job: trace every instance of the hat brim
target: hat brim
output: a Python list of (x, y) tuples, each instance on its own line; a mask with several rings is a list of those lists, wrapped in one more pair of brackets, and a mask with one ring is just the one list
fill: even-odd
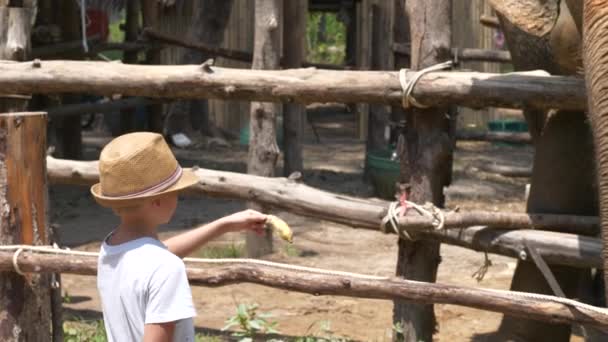
[(180, 179), (175, 184), (161, 192), (152, 194), (128, 198), (127, 199), (104, 196), (101, 193), (101, 187), (100, 183), (95, 184), (89, 189), (98, 204), (102, 206), (115, 208), (132, 206), (141, 203), (141, 200), (157, 198), (170, 193), (180, 191), (199, 182), (199, 179), (193, 171), (184, 169)]

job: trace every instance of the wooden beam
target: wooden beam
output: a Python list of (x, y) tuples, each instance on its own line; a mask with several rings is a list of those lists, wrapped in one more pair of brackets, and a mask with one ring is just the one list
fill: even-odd
[[(463, 61), (479, 61), (488, 62), (507, 63), (511, 63), (511, 57), (509, 51), (499, 50), (480, 49), (470, 48), (453, 48), (451, 54), (452, 58)], [(401, 55), (410, 56), (411, 52), (409, 43), (393, 43), (393, 50), (394, 52)]]
[[(3, 92), (20, 94), (76, 92), (106, 95), (118, 94), (156, 98), (216, 98), (238, 100), (296, 102), (303, 103), (326, 102), (340, 102), (345, 103), (362, 102), (401, 105), (402, 92), (398, 72), (378, 71), (339, 71), (308, 69), (264, 70), (235, 69), (193, 65), (181, 66), (161, 66), (129, 65), (101, 62), (63, 61), (43, 61), (36, 65), (32, 62), (16, 63), (0, 62), (0, 88)], [(516, 108), (529, 107), (542, 109), (553, 108), (580, 110), (586, 108), (586, 98), (584, 82), (581, 78), (564, 76), (546, 76), (539, 73), (520, 73), (498, 74), (471, 72), (435, 72), (421, 77), (411, 94), (422, 104), (446, 105), (450, 104), (478, 108), (491, 106)]]
[[(47, 121), (45, 113), (0, 113), (0, 245), (16, 244), (39, 245), (48, 245), (47, 192), (45, 159), (46, 151), (46, 129)], [(48, 275), (33, 275), (23, 276), (5, 269), (0, 275), (0, 318), (0, 341), (51, 341), (51, 297), (50, 280)], [(20, 24), (24, 26), (30, 26), (29, 13)], [(9, 11), (23, 11), (23, 8), (10, 8)], [(0, 17), (4, 9), (0, 7)]]
[[(539, 245), (541, 254), (549, 263), (562, 262), (588, 267), (596, 267), (600, 249), (599, 239), (583, 237), (579, 235), (530, 231), (534, 229), (554, 230), (587, 235), (595, 235), (599, 230), (599, 221), (598, 217), (540, 214), (484, 212), (445, 212), (445, 229), (441, 231), (436, 230), (429, 219), (420, 217), (410, 210), (407, 216), (400, 219), (399, 224), (414, 233), (479, 250), (512, 256), (518, 253), (518, 244), (512, 241), (531, 240), (540, 243), (542, 234), (546, 233), (550, 236), (560, 237), (568, 243), (562, 246), (557, 242), (552, 249), (544, 245)], [(231, 172), (211, 170), (198, 168), (195, 172), (201, 181), (188, 190), (195, 195), (237, 199), (262, 203), (267, 207), (290, 211), (295, 214), (306, 216), (365, 229), (379, 230), (389, 204), (385, 201), (361, 199), (319, 190), (285, 178), (271, 178)], [(98, 169), (97, 162), (63, 160), (47, 157), (48, 175), (50, 183), (56, 184), (91, 185), (98, 181)], [(498, 229), (480, 231), (476, 228), (458, 229), (481, 225), (495, 228), (524, 229), (523, 233), (509, 235)], [(507, 248), (493, 241), (504, 236), (515, 236)], [(549, 255), (553, 251), (562, 251), (567, 258), (556, 258)], [(546, 239), (552, 243), (560, 239)], [(578, 244), (578, 240), (590, 242)], [(484, 234), (488, 234), (486, 238), (479, 238)]]
[[(328, 295), (391, 300), (397, 299), (413, 303), (423, 304), (434, 303), (459, 305), (554, 323), (575, 323), (604, 329), (608, 328), (608, 313), (604, 313), (602, 308), (584, 305), (576, 306), (562, 304), (557, 297), (536, 298), (523, 293), (412, 281), (394, 278), (370, 277), (360, 277), (306, 272), (258, 264), (249, 264), (244, 261), (230, 262), (220, 266), (212, 267), (205, 263), (205, 268), (193, 259), (186, 258), (187, 273), (190, 284), (198, 286), (216, 287), (242, 283), (252, 283), (279, 289), (315, 295)], [(46, 272), (56, 272), (95, 276), (97, 271), (97, 257), (93, 256), (43, 254), (22, 251), (16, 260), (22, 271), (35, 273)], [(1, 251), (0, 256), (0, 271), (8, 271), (13, 269), (13, 253)]]
[[(225, 58), (249, 63), (253, 61), (253, 54), (247, 51), (223, 48), (212, 46), (198, 42), (196, 42), (166, 34), (150, 28), (145, 28), (143, 34), (148, 38), (167, 44), (169, 44), (200, 51), (206, 55)], [(306, 67), (315, 67), (320, 69), (339, 70), (344, 70), (345, 66), (336, 64), (316, 63), (303, 61), (301, 66)], [(294, 67), (289, 65), (290, 64), (285, 58), (281, 58), (281, 66), (288, 67)]]

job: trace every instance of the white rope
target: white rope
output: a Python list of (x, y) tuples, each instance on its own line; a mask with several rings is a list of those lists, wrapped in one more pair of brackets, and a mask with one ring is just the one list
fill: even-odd
[(21, 270), (18, 264), (18, 258), (19, 254), (23, 251), (23, 248), (18, 248), (14, 253), (12, 259), (13, 267), (16, 273), (22, 276), (26, 276), (25, 275)]
[[(453, 61), (448, 61), (434, 65), (428, 67), (418, 71), (413, 71), (409, 69), (405, 68), (399, 71), (399, 80), (403, 91), (403, 95), (402, 104), (404, 108), (409, 108), (413, 106), (419, 108), (428, 108), (431, 106), (427, 106), (420, 103), (412, 96), (412, 92), (416, 84), (422, 76), (431, 72), (447, 69), (453, 66)], [(414, 72), (414, 76), (410, 79), (408, 79), (408, 72)]]
[[(230, 259), (232, 258), (220, 259), (184, 258), (185, 262), (215, 264), (237, 264), (241, 263), (262, 265), (289, 270), (300, 271), (316, 274), (346, 276), (360, 279), (377, 280), (389, 280), (392, 278), (329, 270), (293, 265), (285, 264), (262, 260), (252, 259)], [(579, 310), (582, 309), (595, 312), (602, 315), (608, 316), (608, 309), (598, 307), (577, 301), (572, 299), (540, 294), (491, 289), (479, 289), (481, 290), (499, 294), (516, 299), (530, 299), (538, 301), (547, 301), (562, 304)], [(0, 246), (0, 250), (15, 250), (13, 257), (13, 264), (16, 272), (23, 275), (17, 264), (17, 258), (22, 251), (29, 251), (54, 254), (81, 255), (98, 257), (98, 253), (93, 252), (75, 251), (54, 248), (49, 246), (13, 245), (8, 246)]]
[[(410, 201), (405, 201), (407, 208), (413, 208), (421, 215), (429, 219), (435, 230), (442, 230), (445, 225), (445, 216), (442, 210), (438, 208), (429, 202), (422, 206)], [(386, 232), (386, 225), (389, 224), (396, 234), (408, 240), (412, 240), (412, 239), (407, 230), (399, 225), (400, 210), (399, 209), (401, 206), (400, 202), (391, 202), (388, 209), (386, 216), (383, 218), (381, 230)]]
[[(328, 270), (310, 267), (286, 264), (263, 260), (254, 259), (226, 258), (213, 259), (201, 258), (184, 258), (184, 262), (212, 264), (255, 264), (288, 270), (299, 271), (316, 274), (329, 275), (345, 276), (362, 279), (375, 280), (386, 280), (390, 278), (388, 277), (362, 274), (340, 271)], [(12, 245), (10, 246), (0, 246), (0, 251), (5, 250), (21, 250), (53, 254), (77, 255), (99, 257), (98, 253), (94, 252), (74, 251), (62, 249), (56, 249), (49, 246)]]

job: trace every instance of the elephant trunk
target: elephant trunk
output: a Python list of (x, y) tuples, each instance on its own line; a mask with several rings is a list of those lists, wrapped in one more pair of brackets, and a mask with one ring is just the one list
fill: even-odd
[(602, 229), (604, 275), (606, 294), (608, 299), (608, 0), (585, 0), (584, 4), (583, 19), (583, 58), (590, 115), (595, 145), (595, 153), (597, 166), (598, 188), (600, 208), (600, 218)]

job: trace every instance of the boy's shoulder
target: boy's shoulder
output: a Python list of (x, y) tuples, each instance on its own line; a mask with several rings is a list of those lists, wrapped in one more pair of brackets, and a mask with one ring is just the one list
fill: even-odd
[(152, 269), (163, 268), (185, 267), (182, 259), (177, 256), (168, 250), (166, 246), (161, 242), (155, 239), (149, 238), (145, 238), (122, 245), (113, 246), (103, 243), (101, 250), (101, 258), (110, 258), (114, 255), (118, 256), (125, 261), (128, 261), (129, 266), (133, 267), (152, 268)]

